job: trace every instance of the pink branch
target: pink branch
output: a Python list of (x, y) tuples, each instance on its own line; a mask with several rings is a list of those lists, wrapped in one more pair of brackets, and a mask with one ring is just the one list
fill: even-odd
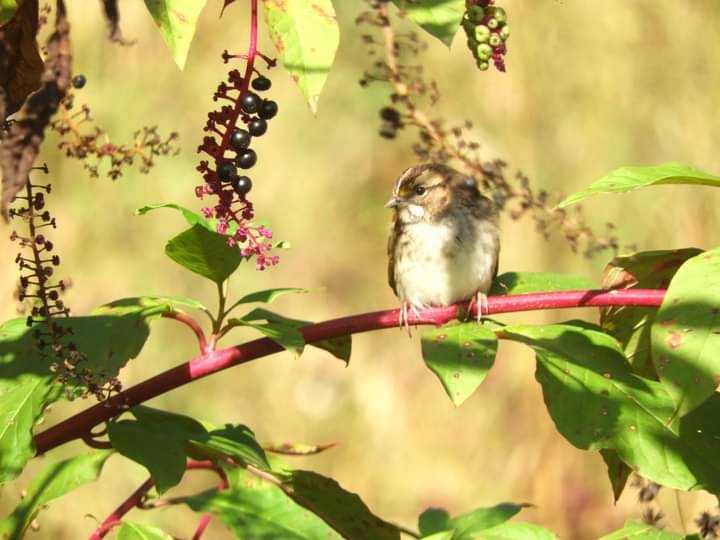
[[(131, 510), (139, 505), (145, 495), (154, 485), (153, 479), (148, 479), (114, 510), (90, 536), (88, 540), (102, 540), (110, 530), (122, 523), (122, 518)], [(217, 465), (210, 461), (202, 461), (188, 460), (185, 470), (212, 470), (216, 472), (221, 479), (217, 489), (222, 490), (228, 487), (227, 479), (223, 470)], [(207, 514), (203, 516), (193, 539), (199, 539), (207, 525), (211, 516)]]
[[(268, 338), (261, 338), (244, 344), (205, 353), (184, 364), (169, 369), (75, 415), (38, 434), (33, 437), (38, 456), (62, 444), (82, 436), (95, 426), (138, 404), (195, 380), (228, 368), (284, 350), (281, 346)], [(643, 289), (622, 289), (613, 291), (599, 290), (568, 291), (496, 296), (488, 298), (489, 315), (534, 310), (602, 306), (660, 306), (665, 294), (665, 290)], [(300, 329), (307, 344), (330, 338), (388, 328), (397, 328), (399, 320), (399, 309), (394, 309), (344, 317), (306, 326)], [(459, 308), (466, 308), (462, 304), (421, 310), (419, 315), (409, 314), (409, 324), (441, 325), (457, 317)]]
[(192, 330), (196, 337), (200, 349), (200, 353), (203, 354), (207, 352), (207, 340), (204, 332), (195, 319), (183, 313), (174, 311), (163, 313), (161, 317), (175, 320), (184, 324)]

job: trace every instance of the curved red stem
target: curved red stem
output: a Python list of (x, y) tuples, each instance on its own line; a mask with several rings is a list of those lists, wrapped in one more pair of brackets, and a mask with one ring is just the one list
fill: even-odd
[(196, 320), (186, 314), (174, 311), (172, 312), (167, 312), (162, 314), (162, 317), (175, 320), (184, 324), (190, 328), (196, 336), (201, 354), (205, 353), (208, 349), (207, 339), (204, 332)]
[[(195, 380), (228, 368), (284, 350), (281, 346), (268, 338), (262, 338), (239, 345), (202, 354), (183, 364), (167, 370), (77, 414), (36, 435), (33, 439), (38, 456), (60, 445), (82, 436), (95, 426), (140, 403)], [(666, 290), (644, 289), (621, 289), (617, 290), (586, 290), (495, 296), (488, 299), (488, 315), (532, 310), (603, 306), (660, 306)], [(400, 310), (394, 309), (344, 317), (306, 326), (300, 329), (307, 344), (330, 338), (381, 329), (398, 327)], [(459, 308), (466, 308), (461, 303), (456, 305), (421, 310), (417, 315), (410, 313), (408, 324), (441, 325), (457, 317)]]

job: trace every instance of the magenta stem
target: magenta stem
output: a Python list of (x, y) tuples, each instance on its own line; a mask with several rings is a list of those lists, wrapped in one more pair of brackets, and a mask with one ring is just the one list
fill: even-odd
[(175, 320), (189, 327), (194, 333), (199, 345), (200, 353), (203, 354), (207, 352), (208, 348), (207, 340), (204, 332), (195, 319), (183, 313), (172, 311), (174, 312), (167, 312), (162, 314), (162, 317)]
[[(282, 347), (268, 338), (262, 338), (239, 345), (202, 354), (185, 363), (154, 376), (35, 435), (34, 442), (38, 456), (62, 444), (81, 437), (95, 426), (138, 404), (195, 380), (234, 366), (281, 351)], [(618, 290), (586, 290), (493, 296), (488, 299), (488, 315), (536, 310), (602, 306), (660, 306), (666, 290), (646, 289), (622, 289)], [(393, 309), (344, 317), (306, 326), (300, 329), (307, 344), (325, 339), (382, 329), (399, 327), (399, 309)], [(465, 309), (465, 304), (421, 310), (418, 315), (410, 313), (408, 322), (412, 325), (442, 325), (458, 316), (458, 309)]]

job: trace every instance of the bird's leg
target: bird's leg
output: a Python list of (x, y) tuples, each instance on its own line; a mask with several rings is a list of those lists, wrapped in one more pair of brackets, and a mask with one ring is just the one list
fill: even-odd
[(399, 314), (399, 324), (400, 328), (404, 327), (410, 337), (413, 337), (410, 328), (408, 314), (410, 310), (415, 317), (419, 317), (420, 314), (416, 306), (411, 304), (408, 302), (403, 301), (401, 307)]
[(480, 291), (478, 291), (471, 299), (468, 308), (468, 312), (471, 312), (474, 306), (477, 305), (477, 322), (481, 322), (483, 313), (489, 314), (489, 307), (488, 298), (486, 294)]

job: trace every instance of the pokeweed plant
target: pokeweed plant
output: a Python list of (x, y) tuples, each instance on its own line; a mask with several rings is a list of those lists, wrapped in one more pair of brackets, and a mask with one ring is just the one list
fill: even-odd
[[(256, 140), (270, 133), (279, 105), (267, 96), (276, 59), (257, 50), (260, 2), (250, 0), (249, 45), (244, 53), (223, 52), (222, 62), (238, 64), (217, 87), (200, 146), (198, 198), (211, 201), (198, 212), (170, 202), (143, 206), (138, 215), (162, 208), (179, 212), (189, 226), (166, 243), (165, 252), (177, 264), (217, 285), (218, 307), (213, 311), (192, 298), (141, 296), (113, 301), (81, 316), (72, 315), (61, 297), (67, 284), (55, 278), (60, 260), (51, 237), (58, 224), (48, 208), (52, 187), (47, 166), (39, 166), (39, 145), (49, 128), (68, 158), (80, 159), (93, 177), (104, 171), (113, 180), (136, 161), (146, 173), (158, 157), (176, 153), (177, 135), (160, 136), (157, 127), (141, 127), (131, 145), (113, 144), (93, 122), (87, 104), (75, 110), (75, 92), (85, 85), (85, 76), (73, 74), (70, 32), (64, 0), (40, 9), (37, 0), (0, 1), (0, 157), (3, 215), (11, 219), (19, 269), (17, 296), (25, 314), (0, 325), (0, 482), (12, 482), (31, 460), (77, 438), (93, 449), (48, 465), (31, 482), (21, 503), (0, 521), (0, 538), (19, 538), (37, 525), (36, 516), (46, 504), (97, 478), (113, 451), (145, 467), (150, 477), (95, 528), (90, 537), (97, 540), (116, 530), (118, 538), (171, 538), (166, 531), (126, 519), (131, 510), (181, 504), (202, 515), (192, 538), (201, 538), (212, 516), (222, 520), (236, 537), (387, 539), (556, 538), (541, 526), (511, 520), (526, 504), (503, 503), (454, 516), (439, 508), (425, 509), (412, 529), (377, 518), (360, 498), (324, 475), (291, 467), (282, 457), (319, 454), (334, 445), (261, 445), (249, 427), (235, 422), (216, 427), (196, 418), (145, 406), (144, 401), (205, 376), (285, 349), (300, 357), (306, 345), (318, 347), (348, 364), (353, 333), (396, 327), (398, 310), (353, 315), (318, 323), (289, 318), (261, 306), (237, 315), (248, 304), (269, 304), (282, 295), (308, 292), (299, 288), (277, 288), (228, 297), (226, 282), (251, 261), (257, 271), (279, 264), (277, 250), (288, 246), (275, 240), (269, 227), (259, 222), (249, 196), (254, 183), (247, 172), (262, 156)], [(600, 324), (575, 320), (540, 326), (469, 322), (464, 305), (428, 309), (409, 316), (410, 324), (436, 326), (422, 335), (421, 356), (456, 406), (474, 393), (494, 363), (499, 339), (523, 343), (536, 352), (536, 377), (557, 431), (578, 449), (601, 452), (617, 499), (633, 471), (639, 476), (641, 501), (652, 501), (660, 487), (720, 493), (720, 400), (716, 391), (720, 373), (720, 247), (704, 251), (693, 248), (636, 253), (611, 259), (599, 285), (576, 275), (512, 272), (498, 276), (488, 303), (488, 314), (582, 306), (600, 308)], [(507, 69), (508, 13), (493, 0), (393, 1), (373, 0), (357, 19), (379, 31), (363, 38), (369, 46), (381, 45), (386, 54), (360, 80), (390, 85), (390, 104), (381, 109), (381, 135), (391, 140), (398, 129), (416, 127), (418, 157), (452, 163), (481, 179), (500, 207), (514, 217), (531, 210), (542, 234), (559, 228), (574, 249), (582, 242), (588, 256), (619, 247), (616, 237), (601, 238), (565, 207), (594, 195), (670, 183), (699, 184), (720, 187), (720, 178), (681, 164), (620, 168), (554, 206), (547, 192), (534, 192), (523, 174), (507, 181), (502, 160), (481, 161), (477, 142), (467, 140), (462, 127), (449, 128), (422, 109), (423, 98), (438, 99), (437, 88), (404, 63), (403, 51), (422, 51), (417, 35), (399, 36), (393, 30), (393, 17), (407, 17), (448, 45), (461, 26), (479, 69)], [(265, 19), (279, 56), (314, 110), (337, 49), (339, 32), (331, 0), (263, 0)], [(197, 357), (124, 390), (119, 369), (141, 353), (153, 320), (163, 317), (184, 324), (198, 340)], [(145, 0), (180, 69), (184, 63), (203, 2)], [(56, 401), (93, 395), (99, 402), (49, 428), (38, 430), (45, 409)], [(642, 521), (630, 521), (604, 538), (688, 537), (658, 530), (659, 513), (646, 511)], [(171, 498), (164, 494), (192, 470), (214, 471), (217, 487), (192, 495)], [(238, 327), (251, 327), (264, 337), (222, 349), (218, 342)], [(123, 43), (116, 0), (103, 1), (112, 40)], [(720, 517), (706, 511), (696, 520), (701, 538), (717, 535)], [(54, 30), (40, 56), (36, 44), (37, 30), (54, 10)], [(222, 11), (235, 2), (224, 0)]]

